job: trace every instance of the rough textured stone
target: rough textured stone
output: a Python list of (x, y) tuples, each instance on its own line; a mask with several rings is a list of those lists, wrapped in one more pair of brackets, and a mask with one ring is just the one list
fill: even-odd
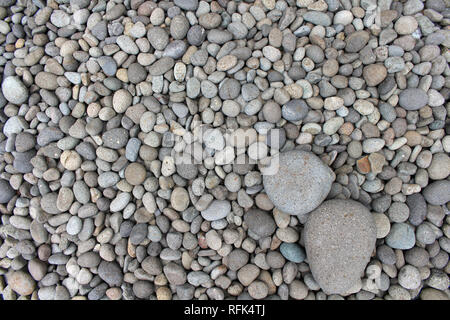
[(120, 286), (122, 282), (123, 278), (123, 274), (121, 269), (117, 263), (116, 262), (112, 262), (102, 261), (99, 266), (98, 269), (98, 274), (102, 280), (103, 280), (111, 286)]
[(428, 96), (424, 90), (417, 88), (409, 88), (407, 89), (402, 91), (399, 96), (399, 102), (400, 106), (407, 110), (408, 110), (412, 111), (417, 110), (423, 107), (427, 104), (428, 100)]
[(321, 204), (330, 191), (332, 183), (334, 179), (334, 175), (330, 168), (325, 165), (319, 158), (310, 152), (300, 151), (288, 151), (280, 154), (278, 161), (278, 168), (277, 173), (263, 176), (263, 182), (265, 190), (270, 199), (276, 207), (284, 212), (295, 215), (302, 215), (311, 211)]
[(450, 181), (446, 180), (437, 181), (432, 183), (426, 187), (423, 191), (423, 195), (428, 203), (434, 205), (443, 205), (450, 201)]
[(251, 209), (245, 214), (244, 219), (250, 231), (256, 235), (261, 238), (269, 236), (273, 234), (276, 228), (275, 223), (273, 219), (268, 213), (258, 209)]
[(0, 203), (5, 204), (3, 203), (8, 203), (13, 197), (15, 194), (15, 190), (13, 189), (8, 181), (1, 179), (0, 180)]
[(376, 229), (373, 219), (369, 210), (361, 204), (352, 200), (328, 200), (310, 214), (305, 226), (305, 242), (306, 252), (311, 270), (315, 279), (325, 293), (347, 295), (357, 285), (375, 246), (376, 236)]

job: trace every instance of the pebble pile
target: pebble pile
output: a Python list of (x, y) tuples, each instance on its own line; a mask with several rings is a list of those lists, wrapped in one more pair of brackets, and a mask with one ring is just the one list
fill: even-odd
[(368, 300), (449, 299), (450, 207), (450, 67), (450, 2), (446, 0), (171, 0), (0, 0), (0, 295), (5, 300), (40, 299), (134, 300), (247, 299), (347, 299)]

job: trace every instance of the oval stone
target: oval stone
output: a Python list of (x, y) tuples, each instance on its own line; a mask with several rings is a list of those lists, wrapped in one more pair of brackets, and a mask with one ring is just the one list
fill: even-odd
[(305, 247), (310, 268), (315, 280), (326, 294), (334, 294), (347, 295), (352, 293), (352, 289), (359, 285), (361, 275), (370, 259), (371, 253), (375, 247), (376, 237), (376, 225), (370, 212), (364, 205), (352, 200), (334, 199), (325, 202), (310, 214), (305, 226)]
[[(267, 174), (263, 176), (263, 182), (266, 193), (274, 205), (281, 211), (294, 215), (301, 215), (309, 213), (322, 203), (330, 191), (334, 176), (332, 170), (321, 161), (317, 156), (310, 152), (295, 150), (280, 153), (278, 160), (278, 171), (274, 174)], [(276, 161), (275, 157), (272, 161)]]
[(244, 219), (249, 229), (253, 234), (257, 236), (258, 239), (272, 235), (275, 231), (276, 227), (273, 217), (266, 212), (258, 209), (251, 209), (245, 214)]
[(419, 88), (409, 88), (407, 89), (402, 91), (399, 96), (399, 105), (405, 109), (411, 111), (417, 110), (425, 106), (428, 102), (428, 97), (427, 93), (423, 90)]
[(226, 217), (231, 210), (231, 206), (229, 201), (223, 200), (214, 200), (209, 206), (208, 208), (200, 212), (202, 216), (205, 220), (209, 221), (213, 221), (222, 219)]

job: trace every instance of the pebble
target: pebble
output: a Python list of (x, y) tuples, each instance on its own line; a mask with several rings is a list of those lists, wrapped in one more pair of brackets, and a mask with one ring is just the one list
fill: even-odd
[(137, 63), (132, 63), (128, 68), (128, 80), (132, 83), (137, 84), (145, 80), (147, 76), (147, 72), (144, 67)]
[(386, 244), (392, 248), (396, 249), (405, 250), (410, 249), (414, 246), (416, 241), (415, 236), (414, 230), (412, 226), (406, 223), (394, 223), (391, 227), (389, 234), (385, 237)]
[(157, 76), (162, 75), (168, 71), (173, 67), (175, 63), (173, 58), (169, 57), (165, 56), (167, 57), (163, 57), (152, 64), (149, 69), (149, 73), (153, 76)]
[(443, 0), (359, 1), (318, 0), (204, 1), (193, 0), (145, 1), (28, 1), (0, 0), (1, 131), (0, 138), (0, 206), (2, 242), (0, 248), (0, 299), (113, 300), (205, 300), (250, 299), (285, 300), (448, 299), (449, 228), (447, 218), (450, 189), (450, 141), (447, 128), (448, 108), (448, 10)]
[(15, 193), (14, 189), (13, 189), (8, 181), (1, 179), (0, 180), (0, 203), (4, 204), (7, 203), (14, 197)]
[(171, 204), (174, 209), (181, 212), (185, 210), (189, 206), (190, 202), (188, 193), (184, 188), (178, 187), (172, 191), (170, 199)]
[(324, 26), (326, 27), (331, 25), (331, 18), (325, 13), (317, 11), (308, 11), (303, 15), (303, 19), (316, 25)]
[(174, 4), (182, 9), (193, 11), (198, 9), (199, 4), (198, 0), (174, 0)]
[(167, 33), (163, 28), (159, 27), (153, 27), (149, 29), (147, 33), (147, 37), (151, 45), (157, 50), (164, 50), (167, 45), (168, 45), (169, 41), (169, 37)]
[(2, 92), (5, 98), (10, 102), (17, 105), (21, 105), (23, 103), (28, 100), (29, 95), (28, 90), (19, 77), (15, 76), (11, 76), (9, 77), (5, 77), (2, 83)]
[(441, 181), (436, 181), (428, 185), (423, 191), (423, 195), (425, 199), (429, 204), (436, 205), (443, 205), (450, 201), (450, 181), (446, 180), (439, 180)]
[(398, 275), (398, 279), (399, 283), (403, 288), (411, 290), (416, 289), (421, 285), (421, 276), (419, 270), (413, 266), (409, 265), (404, 265), (399, 271)]
[(108, 76), (113, 76), (116, 74), (117, 68), (117, 64), (113, 58), (108, 56), (103, 56), (98, 58), (98, 63), (102, 69), (103, 72)]
[(205, 210), (201, 211), (201, 214), (204, 219), (208, 221), (214, 221), (219, 220), (224, 218), (229, 214), (231, 210), (231, 206), (229, 202), (230, 201), (222, 200), (213, 200), (210, 204)]
[(223, 260), (224, 263), (228, 268), (229, 269), (233, 271), (237, 271), (245, 265), (247, 264), (249, 258), (249, 254), (245, 251), (241, 249), (235, 249), (229, 253)]
[(120, 149), (126, 146), (126, 145), (128, 141), (128, 132), (126, 129), (122, 128), (116, 128), (105, 132), (102, 136), (103, 144), (105, 147), (113, 149)]
[(100, 278), (106, 282), (111, 286), (117, 286), (121, 284), (123, 279), (123, 275), (122, 271), (117, 263), (113, 262), (102, 261), (98, 267), (98, 274)]
[(290, 100), (287, 104), (283, 105), (282, 110), (282, 114), (283, 118), (289, 121), (296, 121), (301, 120), (306, 117), (306, 116), (308, 112), (308, 107), (304, 101), (295, 99), (294, 100)]
[(261, 210), (255, 209), (251, 209), (244, 215), (244, 220), (248, 227), (251, 232), (259, 238), (264, 238), (270, 236), (275, 232), (276, 226), (274, 221), (272, 217), (267, 213)]
[(75, 216), (74, 216), (69, 219), (69, 220), (66, 227), (67, 233), (71, 235), (75, 235), (79, 234), (82, 228), (82, 224), (84, 223), (82, 221), (79, 217)]
[(400, 35), (407, 35), (412, 33), (416, 30), (418, 26), (418, 22), (417, 21), (414, 17), (410, 16), (402, 16), (395, 22), (394, 27), (395, 31)]
[(427, 205), (424, 198), (422, 194), (417, 193), (406, 197), (406, 205), (408, 206), (409, 210), (409, 221), (412, 225), (417, 226), (419, 225), (425, 220), (427, 212)]
[(146, 171), (145, 167), (141, 164), (136, 162), (129, 164), (125, 170), (125, 178), (129, 184), (136, 186), (137, 185), (141, 185), (144, 181), (146, 177)]
[(376, 86), (380, 84), (387, 76), (387, 70), (383, 64), (372, 64), (365, 67), (364, 66), (363, 72), (363, 76), (368, 86)]
[(113, 96), (112, 102), (114, 110), (119, 113), (124, 113), (131, 104), (132, 102), (132, 97), (130, 93), (124, 89), (119, 89), (121, 90), (116, 91)]
[(27, 296), (31, 294), (32, 294), (36, 287), (36, 284), (32, 277), (29, 274), (22, 271), (15, 271), (10, 274), (7, 277), (8, 284), (11, 289), (17, 293), (22, 296)]
[(428, 96), (425, 91), (419, 88), (409, 88), (407, 89), (402, 91), (399, 96), (399, 105), (405, 109), (411, 111), (417, 110), (420, 109), (425, 106), (428, 102)]
[(333, 22), (335, 24), (341, 24), (345, 26), (351, 23), (352, 22), (354, 17), (353, 16), (352, 12), (348, 10), (341, 10), (343, 11), (339, 11), (334, 15)]
[(238, 97), (239, 94), (241, 90), (241, 86), (239, 82), (237, 80), (230, 78), (226, 78), (219, 86), (219, 95), (221, 99), (226, 100), (232, 100)]
[(348, 52), (352, 53), (359, 52), (368, 42), (370, 37), (368, 32), (362, 30), (351, 33), (345, 40), (346, 44), (345, 49)]
[(286, 259), (295, 263), (300, 263), (304, 261), (306, 257), (306, 254), (303, 248), (302, 248), (298, 245), (294, 243), (282, 243), (280, 246), (280, 251), (282, 254)]
[(431, 162), (427, 169), (428, 174), (430, 179), (437, 180), (443, 180), (447, 178), (450, 174), (450, 158), (447, 154), (443, 153), (435, 153), (432, 158)]

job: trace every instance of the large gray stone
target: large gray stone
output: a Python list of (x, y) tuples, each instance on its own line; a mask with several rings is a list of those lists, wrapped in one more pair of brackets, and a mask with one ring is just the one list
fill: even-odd
[(376, 227), (370, 211), (364, 206), (356, 201), (335, 199), (325, 202), (309, 215), (305, 227), (305, 247), (310, 268), (315, 280), (326, 294), (333, 294), (348, 295), (359, 286), (360, 278), (370, 258), (376, 242)]
[(263, 182), (266, 193), (275, 206), (282, 211), (294, 215), (301, 215), (309, 213), (321, 204), (325, 199), (331, 189), (332, 182), (334, 181), (334, 174), (331, 169), (322, 162), (317, 156), (310, 152), (295, 150), (280, 153), (278, 170), (275, 174), (263, 176)]

